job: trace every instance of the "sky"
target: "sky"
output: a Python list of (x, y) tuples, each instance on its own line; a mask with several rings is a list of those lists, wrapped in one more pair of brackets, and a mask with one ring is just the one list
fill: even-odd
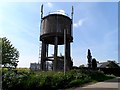
[[(43, 3), (44, 7), (44, 16), (48, 15), (51, 12), (58, 10), (64, 10), (67, 15), (71, 18), (71, 10), (72, 6), (74, 6), (73, 27), (73, 43), (71, 43), (71, 56), (73, 60), (73, 64), (74, 66), (78, 66), (82, 64), (87, 64), (87, 50), (90, 49), (92, 54), (92, 57), (97, 59), (96, 60), (100, 62), (104, 62), (108, 60), (114, 60), (118, 62), (118, 3), (116, 2), (10, 2), (6, 3), (1, 3), (0, 6), (0, 37), (7, 37), (15, 47), (20, 53), (18, 67), (30, 67), (30, 63), (38, 62), (39, 60), (39, 49), (40, 43), (39, 39), (40, 33), (40, 25), (41, 19), (40, 8)], [(64, 53), (63, 50), (64, 46), (60, 46), (59, 49), (58, 56), (60, 53)], [(53, 54), (53, 48), (54, 47), (50, 46), (49, 51), (49, 55)]]

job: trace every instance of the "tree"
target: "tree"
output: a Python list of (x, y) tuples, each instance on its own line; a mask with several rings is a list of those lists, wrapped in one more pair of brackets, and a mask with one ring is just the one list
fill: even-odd
[(92, 56), (90, 50), (91, 49), (88, 49), (88, 53), (87, 57), (88, 61), (88, 66), (90, 69), (91, 65)]
[(18, 64), (16, 63), (18, 63), (19, 53), (15, 47), (13, 47), (13, 46), (9, 40), (5, 37), (3, 37), (2, 40), (2, 63), (3, 67), (12, 67), (16, 68)]
[(85, 67), (85, 65), (83, 64), (78, 67), (81, 68)]
[(0, 68), (2, 64), (2, 38), (0, 38)]
[(97, 62), (95, 58), (93, 58), (92, 61), (92, 68), (94, 68), (94, 70), (97, 66)]
[(120, 66), (114, 61), (108, 61), (109, 63), (107, 66), (110, 68), (120, 68)]

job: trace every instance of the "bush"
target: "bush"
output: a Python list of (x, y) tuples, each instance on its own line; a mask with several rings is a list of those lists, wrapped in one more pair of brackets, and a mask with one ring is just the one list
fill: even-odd
[(68, 87), (75, 87), (80, 85), (81, 84), (81, 80), (74, 79), (76, 80), (72, 80), (69, 84)]
[(16, 74), (16, 73), (12, 71), (9, 71), (5, 73), (2, 75), (2, 88), (5, 89), (9, 90), (10, 89), (15, 90), (16, 88), (20, 88), (25, 84), (23, 82), (27, 79), (28, 75), (26, 74)]
[[(99, 81), (103, 80), (108, 79), (106, 75), (102, 72), (101, 71), (85, 70), (79, 69), (81, 70), (73, 70), (66, 72), (66, 74), (65, 76), (63, 72), (51, 72), (53, 71), (45, 72), (31, 72), (33, 73), (27, 72), (17, 71), (17, 73), (13, 71), (5, 71), (2, 76), (3, 78), (3, 83), (2, 81), (3, 86), (3, 90), (5, 89), (6, 90), (15, 90), (19, 88), (19, 89), (26, 90), (51, 90), (67, 88), (75, 86), (78, 86), (84, 84), (88, 82), (95, 81)], [(111, 77), (110, 75), (109, 77)]]

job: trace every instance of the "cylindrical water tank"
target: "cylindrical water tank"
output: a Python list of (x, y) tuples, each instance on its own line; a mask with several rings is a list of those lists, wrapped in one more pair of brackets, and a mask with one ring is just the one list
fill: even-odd
[(66, 30), (67, 37), (67, 41), (70, 42), (72, 42), (73, 39), (72, 34), (72, 21), (68, 16), (60, 14), (50, 14), (42, 18), (41, 29), (40, 36), (40, 40), (45, 42), (46, 43), (50, 44), (54, 44), (55, 37), (58, 37), (58, 45), (63, 44), (64, 44), (64, 30)]

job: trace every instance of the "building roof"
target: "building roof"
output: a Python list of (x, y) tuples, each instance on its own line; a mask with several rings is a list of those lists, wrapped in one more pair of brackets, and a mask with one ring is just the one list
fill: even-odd
[(107, 68), (109, 63), (111, 62), (103, 62), (98, 64), (102, 64), (99, 66), (102, 68)]

